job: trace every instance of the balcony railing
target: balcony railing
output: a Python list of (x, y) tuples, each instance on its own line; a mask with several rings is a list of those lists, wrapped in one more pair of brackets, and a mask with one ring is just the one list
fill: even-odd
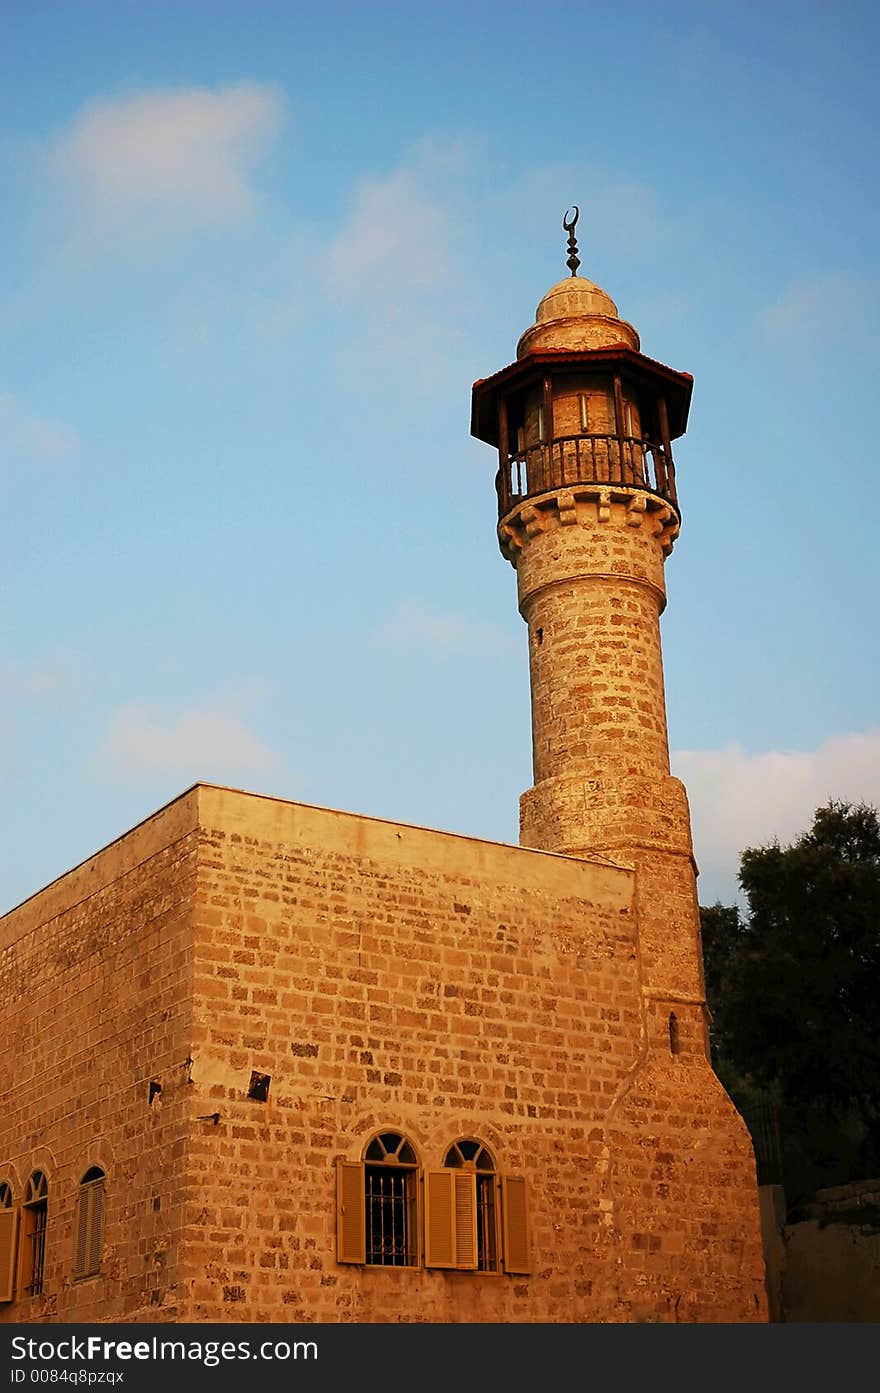
[(560, 488), (588, 483), (645, 489), (669, 502), (678, 513), (674, 466), (671, 453), (656, 441), (616, 435), (578, 435), (558, 438), (546, 443), (537, 444), (515, 454), (499, 469), (496, 479), (500, 518), (523, 499)]

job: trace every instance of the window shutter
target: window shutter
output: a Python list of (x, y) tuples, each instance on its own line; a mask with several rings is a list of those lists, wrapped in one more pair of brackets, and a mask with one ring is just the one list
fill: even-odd
[(104, 1218), (105, 1184), (102, 1179), (92, 1183), (90, 1187), (91, 1204), (86, 1272), (90, 1274), (98, 1273), (100, 1269), (103, 1240)]
[(95, 1275), (100, 1269), (103, 1234), (104, 1208), (104, 1179), (99, 1179), (80, 1186), (78, 1198), (77, 1231), (75, 1258), (75, 1276), (80, 1277)]
[(510, 1273), (527, 1273), (531, 1271), (529, 1244), (526, 1183), (525, 1176), (503, 1175), (501, 1179), (503, 1204), (504, 1270)]
[(14, 1293), (15, 1259), (19, 1214), (17, 1209), (0, 1209), (0, 1302), (12, 1301)]
[(454, 1182), (455, 1172), (449, 1169), (426, 1171), (424, 1176), (425, 1212), (425, 1266), (451, 1268), (456, 1267), (455, 1226), (455, 1199)]
[(455, 1171), (455, 1220), (456, 1266), (462, 1269), (476, 1270), (478, 1261), (477, 1226), (477, 1181), (475, 1172), (463, 1172)]
[(364, 1165), (339, 1159), (337, 1163), (337, 1262), (363, 1264), (366, 1260), (365, 1209), (364, 1191), (365, 1187)]
[(26, 1295), (33, 1278), (34, 1259), (34, 1231), (36, 1227), (33, 1208), (25, 1205), (21, 1211), (21, 1216), (19, 1228), (17, 1270), (17, 1289), (20, 1294)]
[(425, 1266), (473, 1270), (477, 1269), (477, 1224), (476, 1175), (472, 1172), (448, 1169), (425, 1172)]
[(91, 1198), (92, 1192), (90, 1186), (80, 1186), (77, 1201), (77, 1229), (75, 1259), (75, 1276), (81, 1277), (88, 1272), (87, 1259), (89, 1241)]

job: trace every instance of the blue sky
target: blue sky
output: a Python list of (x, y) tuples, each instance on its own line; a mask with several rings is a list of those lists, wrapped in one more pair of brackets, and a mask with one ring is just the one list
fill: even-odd
[(513, 574), (494, 541), (494, 452), (468, 436), (470, 383), (509, 362), (543, 292), (566, 272), (562, 213), (578, 202), (582, 265), (640, 330), (643, 351), (696, 378), (689, 430), (676, 452), (684, 528), (667, 567), (669, 605), (662, 620), (672, 764), (690, 790), (701, 901), (733, 898), (740, 849), (797, 834), (828, 796), (880, 801), (876, 516), (878, 264), (877, 6), (863, 3), (463, 4), (5, 2), (0, 82), (0, 908), (10, 907), (199, 779), (504, 841), (517, 840), (518, 796), (531, 782), (527, 652)]

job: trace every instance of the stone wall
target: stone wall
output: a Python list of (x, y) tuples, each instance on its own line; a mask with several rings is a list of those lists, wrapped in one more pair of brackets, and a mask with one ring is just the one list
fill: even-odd
[[(201, 786), (3, 920), (3, 1078), (16, 1080), (3, 1099), (0, 1169), (20, 1201), (28, 1173), (44, 1168), (50, 1187), (45, 1293), (0, 1306), (6, 1320), (307, 1321), (739, 1321), (765, 1318), (754, 1169), (748, 1137), (706, 1062), (702, 1006), (682, 993), (672, 1005), (645, 981), (639, 944), (637, 874), (600, 858), (584, 861)], [(531, 1240), (529, 1271), (491, 1273), (362, 1265), (337, 1261), (336, 1161), (359, 1162), (370, 1139), (386, 1130), (405, 1134), (423, 1171), (442, 1167), (450, 1144), (471, 1137), (484, 1143), (501, 1175), (526, 1177)], [(106, 1170), (108, 1203), (101, 1274), (78, 1282), (72, 1278), (76, 1184), (95, 1163)]]
[[(195, 1193), (188, 1239), (195, 1271), (189, 1315), (192, 1319), (418, 1321), (752, 1320), (765, 1315), (753, 1161), (746, 1133), (706, 1063), (702, 1009), (679, 1004), (675, 1054), (670, 1045), (668, 1010), (642, 994), (631, 871), (213, 790), (202, 790), (203, 849), (198, 894), (194, 1079), (200, 1114), (219, 1116), (195, 1129), (190, 1148)], [(358, 1160), (375, 1131), (405, 1132), (424, 1167), (440, 1167), (450, 1143), (474, 1136), (489, 1146), (500, 1172), (526, 1174), (530, 1196), (532, 1272), (515, 1276), (353, 1266), (336, 1262), (335, 1158)], [(271, 1076), (268, 1103), (245, 1097), (252, 1073)]]
[(880, 1179), (853, 1183), (817, 1192), (803, 1219), (786, 1223), (784, 1199), (780, 1186), (760, 1187), (765, 1219), (764, 1240), (772, 1320), (790, 1323), (880, 1323)]
[[(191, 928), (196, 879), (197, 795), (191, 792), (0, 920), (0, 1180), (9, 1183), (15, 1205), (20, 1205), (29, 1176), (40, 1169), (49, 1183), (43, 1293), (0, 1305), (0, 1321), (173, 1319), (180, 1271), (188, 1117), (192, 1002)], [(105, 1239), (101, 1275), (83, 1280), (74, 1279), (74, 1231), (79, 1181), (93, 1165), (107, 1173)], [(150, 1080), (161, 1086), (150, 1102)]]

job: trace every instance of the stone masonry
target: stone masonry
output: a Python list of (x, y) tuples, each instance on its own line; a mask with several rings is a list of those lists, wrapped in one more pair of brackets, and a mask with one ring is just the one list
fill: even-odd
[[(2, 920), (3, 1076), (16, 1082), (3, 1098), (0, 1173), (19, 1195), (27, 1173), (40, 1166), (49, 1178), (45, 1292), (0, 1306), (1, 1318), (18, 1321), (392, 1321), (510, 1321), (751, 1320), (765, 1312), (757, 1216), (743, 1201), (754, 1175), (744, 1129), (706, 1062), (701, 1012), (681, 1007), (678, 1052), (671, 1054), (666, 1010), (645, 993), (638, 943), (634, 872), (606, 863), (508, 847), (200, 785)], [(336, 1262), (335, 1157), (359, 1158), (368, 1137), (389, 1126), (405, 1132), (425, 1166), (441, 1166), (445, 1149), (458, 1137), (480, 1137), (502, 1169), (523, 1172), (528, 1181), (532, 1270), (525, 1275), (353, 1266)], [(79, 1282), (71, 1275), (76, 1181), (95, 1162), (107, 1172), (107, 1213), (101, 1274)], [(265, 1103), (247, 1096), (254, 1070), (272, 1079)]]

